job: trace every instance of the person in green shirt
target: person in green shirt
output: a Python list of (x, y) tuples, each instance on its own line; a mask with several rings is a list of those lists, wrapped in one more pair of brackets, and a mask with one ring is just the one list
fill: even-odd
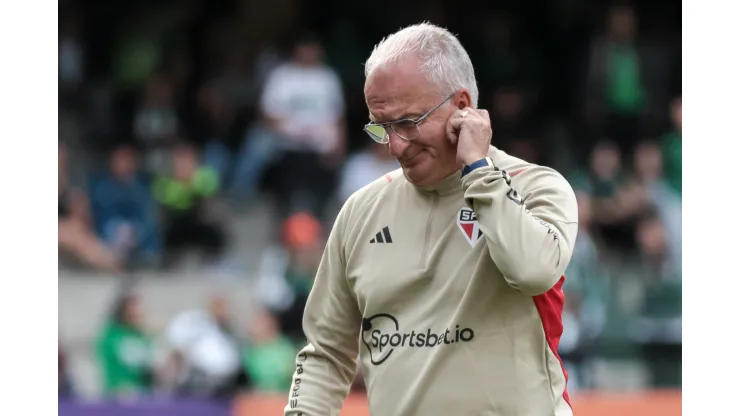
[(219, 188), (219, 177), (216, 171), (200, 163), (199, 154), (193, 146), (182, 142), (172, 150), (172, 169), (168, 174), (160, 176), (154, 181), (153, 188), (154, 196), (162, 209), (164, 218), (164, 239), (166, 251), (165, 265), (172, 264), (182, 250), (190, 245), (203, 249), (207, 263), (217, 263), (226, 244), (226, 236), (214, 205), (214, 197)]
[(97, 344), (97, 354), (102, 372), (104, 384), (104, 392), (106, 396), (114, 396), (145, 395), (151, 392), (153, 387), (153, 372), (152, 341), (142, 328), (141, 313), (138, 299), (134, 295), (126, 294), (118, 302), (111, 317), (105, 325)]
[(253, 322), (251, 329), (251, 343), (244, 351), (243, 360), (244, 366), (253, 389), (259, 392), (268, 392), (281, 393), (290, 389), (294, 368), (295, 355), (298, 350), (297, 346), (286, 336), (280, 333), (274, 316), (266, 311), (260, 311)]

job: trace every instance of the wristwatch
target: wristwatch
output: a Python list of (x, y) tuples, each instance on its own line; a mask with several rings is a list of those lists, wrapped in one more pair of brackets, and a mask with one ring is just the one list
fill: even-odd
[(463, 167), (462, 172), (462, 178), (474, 170), (480, 168), (480, 167), (493, 166), (493, 163), (490, 157), (486, 157), (476, 161)]

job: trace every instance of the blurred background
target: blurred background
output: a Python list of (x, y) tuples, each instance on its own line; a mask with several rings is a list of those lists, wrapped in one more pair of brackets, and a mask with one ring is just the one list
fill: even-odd
[[(59, 0), (59, 414), (80, 414), (94, 405), (98, 415), (108, 406), (123, 406), (134, 414), (229, 414), (243, 397), (287, 397), (296, 350), (302, 346), (301, 316), (327, 233), (341, 204), (352, 192), (398, 166), (395, 160), (364, 134), (363, 64), (377, 41), (403, 27), (426, 20), (457, 33), (475, 65), (481, 95), (480, 106), (491, 111), (496, 146), (518, 157), (560, 170), (577, 190), (581, 226), (566, 282), (565, 332), (559, 348), (570, 377), (569, 389), (575, 401), (594, 393), (681, 390), (681, 2), (630, 2), (558, 0), (478, 1), (472, 0), (376, 1), (370, 6), (332, 0), (108, 0)], [(360, 377), (354, 390), (363, 397)], [(260, 413), (241, 408), (239, 415)]]

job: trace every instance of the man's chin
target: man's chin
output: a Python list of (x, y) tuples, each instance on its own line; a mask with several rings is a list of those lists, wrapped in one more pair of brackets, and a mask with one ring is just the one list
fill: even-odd
[(433, 173), (425, 163), (417, 163), (410, 167), (402, 166), (403, 173), (407, 180), (414, 185), (419, 186), (426, 186), (430, 185), (430, 182), (433, 181), (432, 174)]

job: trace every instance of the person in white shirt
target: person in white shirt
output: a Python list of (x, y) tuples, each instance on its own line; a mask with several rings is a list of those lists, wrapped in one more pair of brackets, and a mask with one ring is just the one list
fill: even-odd
[(235, 174), (233, 192), (242, 200), (253, 196), (258, 182), (265, 169), (272, 163), (280, 163), (279, 176), (275, 182), (277, 195), (286, 199), (279, 205), (287, 205), (291, 211), (306, 209), (320, 215), (324, 204), (325, 194), (331, 192), (336, 167), (343, 157), (345, 149), (345, 106), (341, 82), (335, 71), (323, 63), (323, 50), (319, 42), (312, 38), (304, 38), (295, 45), (292, 59), (274, 69), (268, 77), (259, 103), (261, 120), (250, 129)]
[(180, 394), (211, 396), (230, 395), (243, 381), (243, 372), (239, 342), (230, 328), (226, 302), (224, 295), (213, 295), (208, 310), (194, 308), (180, 312), (170, 322), (165, 333), (165, 340), (167, 345), (169, 361), (174, 367), (170, 369), (170, 387)]

